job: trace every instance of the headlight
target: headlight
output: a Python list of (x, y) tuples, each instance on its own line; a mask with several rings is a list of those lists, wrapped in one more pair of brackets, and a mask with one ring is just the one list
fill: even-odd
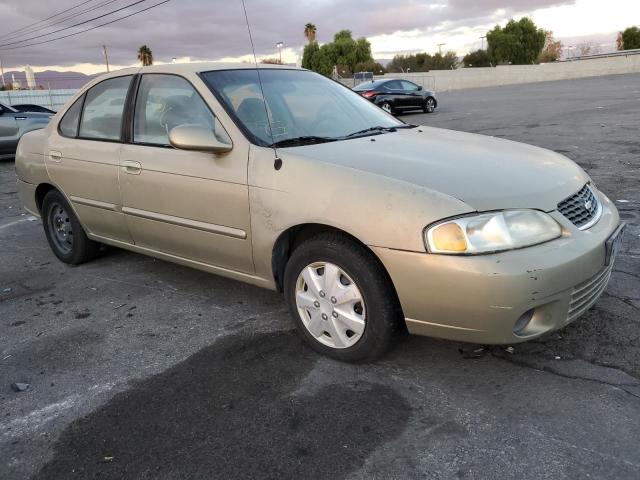
[(425, 240), (429, 251), (433, 253), (460, 254), (480, 254), (520, 248), (537, 244), (552, 240), (561, 236), (561, 226), (546, 213), (535, 210), (506, 210), (504, 211), (481, 214), (449, 220), (435, 225), (427, 229), (425, 233)]

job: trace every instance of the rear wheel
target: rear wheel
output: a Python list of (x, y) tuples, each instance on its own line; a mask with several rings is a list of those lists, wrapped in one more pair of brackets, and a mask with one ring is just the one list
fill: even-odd
[(338, 234), (326, 234), (308, 240), (295, 249), (286, 267), (284, 281), (285, 296), (296, 327), (307, 343), (319, 353), (339, 360), (352, 362), (373, 360), (383, 354), (388, 348), (401, 319), (394, 290), (384, 269), (373, 255), (355, 242)]
[(423, 111), (426, 113), (431, 113), (435, 110), (436, 102), (435, 104), (435, 99), (432, 97), (427, 97), (429, 98), (425, 99), (423, 107)]
[(393, 115), (395, 112), (395, 110), (393, 106), (390, 102), (386, 101), (385, 101), (380, 105), (380, 109), (381, 108), (388, 113)]
[(70, 206), (62, 194), (56, 190), (51, 190), (45, 196), (42, 203), (42, 219), (46, 237), (50, 246), (54, 253), (61, 261), (71, 264), (79, 264), (91, 259), (98, 253), (99, 244), (91, 240), (87, 236)]

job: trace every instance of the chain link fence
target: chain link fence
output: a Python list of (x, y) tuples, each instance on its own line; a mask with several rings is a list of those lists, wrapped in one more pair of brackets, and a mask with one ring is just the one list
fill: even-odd
[(7, 105), (28, 104), (33, 104), (41, 106), (57, 111), (77, 92), (77, 89), (49, 89), (47, 90), (14, 90), (0, 91), (0, 103)]

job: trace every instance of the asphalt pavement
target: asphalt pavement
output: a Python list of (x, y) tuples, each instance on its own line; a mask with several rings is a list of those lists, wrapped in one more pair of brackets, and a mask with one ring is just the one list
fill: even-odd
[[(405, 121), (502, 137), (553, 149), (578, 162), (617, 205), (629, 228), (608, 288), (594, 308), (564, 330), (514, 348), (477, 346), (426, 338), (406, 337), (383, 360), (371, 365), (346, 365), (318, 356), (303, 345), (293, 331), (283, 300), (279, 294), (136, 254), (110, 248), (95, 261), (74, 268), (60, 263), (49, 250), (40, 223), (22, 210), (16, 195), (13, 161), (0, 164), (0, 478), (201, 479), (301, 479), (599, 478), (636, 479), (640, 470), (640, 178), (640, 75), (626, 75), (440, 93), (436, 113), (404, 115)], [(28, 383), (26, 391), (14, 392), (11, 383)]]

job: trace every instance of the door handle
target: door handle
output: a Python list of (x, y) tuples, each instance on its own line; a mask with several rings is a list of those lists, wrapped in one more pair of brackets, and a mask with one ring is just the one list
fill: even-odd
[(136, 175), (140, 174), (142, 169), (141, 165), (139, 162), (126, 160), (122, 162), (122, 166), (124, 169), (125, 173)]
[(62, 153), (58, 151), (50, 151), (49, 153), (49, 157), (51, 161), (58, 162), (58, 163), (61, 162), (62, 158)]

